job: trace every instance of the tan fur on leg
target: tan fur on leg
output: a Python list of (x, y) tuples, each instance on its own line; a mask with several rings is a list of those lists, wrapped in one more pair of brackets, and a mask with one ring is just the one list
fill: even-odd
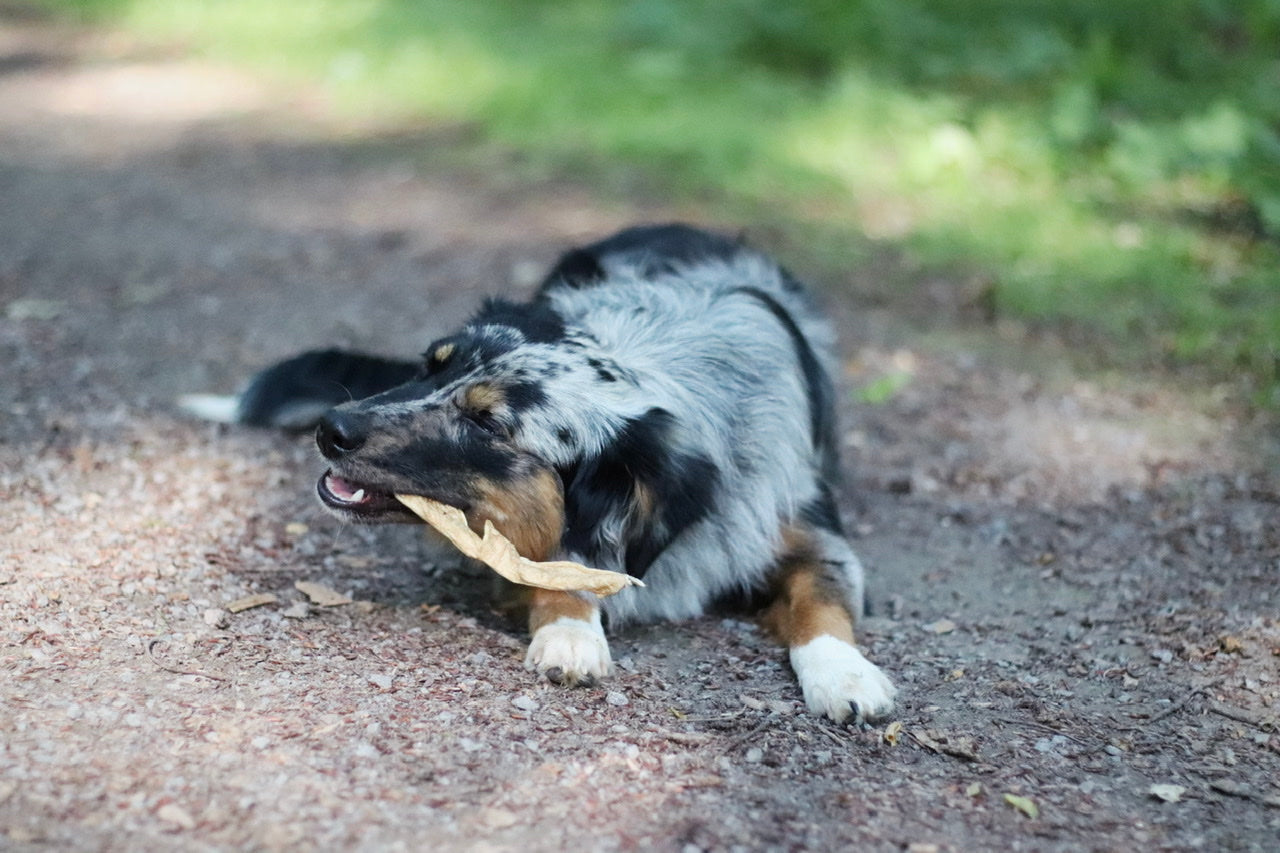
[(574, 593), (531, 588), (528, 594), (530, 627), (532, 638), (526, 660), (526, 668), (535, 670), (553, 682), (567, 686), (590, 686), (611, 673), (612, 663), (607, 641), (603, 633), (599, 608), (591, 599)]
[(854, 614), (850, 611), (847, 592), (819, 549), (819, 542), (805, 531), (792, 529), (785, 536), (786, 551), (780, 562), (775, 599), (764, 614), (764, 625), (789, 647), (789, 655), (810, 711), (830, 717), (837, 722), (875, 720), (891, 712), (895, 690), (888, 678), (857, 649), (854, 640)]

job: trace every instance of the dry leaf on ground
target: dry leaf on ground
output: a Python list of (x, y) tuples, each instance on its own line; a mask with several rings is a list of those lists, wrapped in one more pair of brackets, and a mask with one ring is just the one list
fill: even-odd
[(318, 606), (327, 607), (343, 605), (351, 603), (352, 599), (324, 585), (307, 581), (296, 581), (295, 588), (307, 596), (311, 603)]
[(276, 603), (277, 597), (271, 593), (260, 593), (240, 598), (225, 605), (225, 609), (232, 613), (236, 613), (268, 604)]
[(1024, 814), (1031, 819), (1037, 819), (1039, 815), (1039, 810), (1034, 801), (1029, 798), (1017, 795), (1005, 793), (1004, 797), (1004, 801)]

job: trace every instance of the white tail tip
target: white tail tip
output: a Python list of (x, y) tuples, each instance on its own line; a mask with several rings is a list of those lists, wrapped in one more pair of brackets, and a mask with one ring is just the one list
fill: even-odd
[(232, 423), (237, 422), (239, 414), (239, 397), (235, 395), (189, 394), (180, 397), (177, 401), (178, 406), (189, 413), (205, 420), (222, 423)]

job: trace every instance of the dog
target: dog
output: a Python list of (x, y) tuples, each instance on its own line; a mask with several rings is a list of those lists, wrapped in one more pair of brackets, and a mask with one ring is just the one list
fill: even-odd
[(729, 596), (764, 600), (763, 625), (785, 645), (809, 711), (839, 722), (875, 721), (890, 713), (896, 692), (890, 680), (855, 645), (854, 626), (864, 607), (863, 568), (844, 537), (834, 495), (840, 481), (832, 372), (833, 335), (799, 282), (771, 259), (734, 239), (680, 224), (636, 226), (562, 256), (527, 303), (490, 298), (460, 330), (431, 344), (418, 363), (333, 350), (309, 352), (266, 369), (236, 398), (192, 398), (187, 405), (214, 419), (296, 430), (314, 428), (318, 449), (329, 466), (317, 484), (318, 498), (334, 515), (357, 522), (418, 521), (392, 495), (413, 493), (461, 508), (477, 532), (488, 519), (529, 559), (567, 559), (643, 578), (644, 584), (602, 599), (590, 594), (521, 588), (531, 634), (525, 666), (560, 685), (593, 684), (613, 669), (603, 624), (689, 619)]

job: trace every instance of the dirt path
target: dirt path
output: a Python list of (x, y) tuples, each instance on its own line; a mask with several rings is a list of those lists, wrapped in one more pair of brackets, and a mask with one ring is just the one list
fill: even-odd
[[(73, 36), (34, 23), (0, 18), (0, 501), (0, 849), (936, 850), (1275, 850), (1280, 833), (1280, 487), (1260, 471), (1264, 451), (1229, 412), (1152, 385), (1112, 388), (893, 331), (901, 325), (834, 298), (849, 355), (847, 388), (902, 374), (907, 386), (881, 405), (849, 403), (847, 444), (855, 467), (844, 505), (874, 579), (866, 645), (903, 689), (897, 726), (845, 731), (806, 716), (782, 655), (750, 622), (722, 619), (626, 631), (613, 640), (620, 673), (603, 688), (566, 691), (533, 682), (520, 665), (523, 638), (488, 610), (481, 580), (410, 531), (345, 528), (320, 513), (309, 496), (317, 468), (306, 440), (189, 423), (171, 409), (177, 393), (226, 389), (267, 360), (333, 341), (410, 354), (465, 316), (482, 292), (522, 292), (560, 247), (664, 211), (611, 208), (572, 188), (511, 186), (457, 175), (433, 160), (431, 133), (383, 137), (323, 122), (323, 106), (204, 64), (137, 53), (114, 38)], [(308, 606), (294, 583), (315, 580), (357, 600), (337, 607)], [(278, 602), (227, 614), (228, 602), (266, 591)]]

